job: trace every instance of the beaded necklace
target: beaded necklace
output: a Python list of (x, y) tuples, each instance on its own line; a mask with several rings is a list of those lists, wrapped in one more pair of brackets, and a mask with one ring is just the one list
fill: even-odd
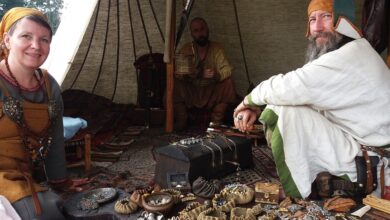
[[(55, 119), (58, 115), (57, 105), (54, 100), (49, 100), (48, 106), (49, 118), (49, 122), (44, 129), (40, 132), (34, 132), (31, 128), (26, 122), (24, 117), (22, 104), (21, 101), (11, 96), (5, 96), (3, 101), (4, 113), (18, 125), (18, 128), (21, 135), (23, 144), (26, 150), (29, 152), (32, 163), (32, 165), (39, 166), (43, 165), (43, 163), (49, 151), (50, 146), (52, 142), (52, 129)], [(22, 98), (26, 99), (22, 94), (20, 85), (12, 72), (9, 67), (8, 60), (6, 57), (5, 61), (6, 67), (10, 75), (16, 83), (18, 93)], [(38, 146), (30, 141), (29, 138), (35, 140), (38, 144)], [(34, 73), (34, 75), (38, 81), (37, 76)]]
[[(8, 59), (7, 57), (5, 60), (5, 64), (6, 68), (8, 71), (10, 76), (16, 85), (16, 86), (18, 90), (18, 94), (25, 100), (32, 102), (32, 100), (27, 97), (23, 94), (22, 87), (19, 83), (11, 70), (9, 66)], [(33, 75), (34, 77), (34, 78), (37, 82), (40, 90), (42, 91), (41, 89), (40, 80), (39, 80), (37, 75), (35, 71)], [(43, 100), (40, 102), (43, 102), (45, 98), (44, 94), (42, 97)]]

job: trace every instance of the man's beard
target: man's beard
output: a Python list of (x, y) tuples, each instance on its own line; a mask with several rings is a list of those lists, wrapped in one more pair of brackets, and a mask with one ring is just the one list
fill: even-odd
[(201, 47), (203, 47), (207, 46), (209, 42), (208, 37), (209, 36), (203, 36), (205, 37), (200, 37), (194, 40), (197, 45)]
[[(343, 36), (337, 33), (325, 32), (321, 32), (323, 33), (318, 33), (317, 36), (313, 37), (314, 36), (309, 36), (309, 41), (307, 50), (306, 55), (306, 63), (310, 62), (329, 52), (337, 49), (341, 46), (340, 42), (342, 41), (343, 37)], [(325, 37), (328, 39), (325, 43), (318, 45), (317, 44), (316, 39), (319, 37)]]

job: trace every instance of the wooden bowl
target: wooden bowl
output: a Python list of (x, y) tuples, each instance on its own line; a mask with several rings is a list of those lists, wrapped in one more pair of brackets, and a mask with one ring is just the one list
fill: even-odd
[(142, 198), (142, 205), (145, 210), (149, 212), (166, 214), (170, 211), (174, 204), (174, 200), (172, 195), (169, 193), (160, 192), (156, 192), (151, 194), (147, 195)]

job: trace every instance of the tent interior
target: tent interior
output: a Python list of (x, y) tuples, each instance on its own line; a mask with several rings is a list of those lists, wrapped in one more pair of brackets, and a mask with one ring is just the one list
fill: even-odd
[[(75, 1), (75, 5), (70, 5), (54, 37), (50, 55), (44, 66), (58, 81), (62, 89), (66, 116), (85, 118), (88, 122), (88, 132), (93, 135), (92, 145), (95, 147), (108, 142), (126, 132), (136, 132), (155, 126), (164, 129), (166, 114), (163, 97), (165, 92), (167, 69), (163, 59), (165, 44), (169, 37), (166, 33), (167, 19), (167, 1), (115, 0), (92, 0), (88, 1)], [(233, 68), (233, 78), (237, 92), (242, 96), (247, 95), (251, 82), (255, 85), (276, 74), (285, 73), (300, 67), (304, 64), (307, 41), (305, 35), (307, 28), (307, 6), (310, 0), (280, 0), (276, 1), (262, 0), (221, 0), (215, 1), (197, 0), (193, 2), (188, 21), (195, 17), (203, 17), (207, 21), (210, 31), (210, 39), (221, 43)], [(173, 1), (176, 5), (173, 15), (176, 19), (176, 31), (179, 30), (184, 8), (190, 1)], [(364, 1), (355, 0), (356, 12), (356, 25), (361, 23)], [(192, 39), (186, 24), (176, 50)], [(156, 100), (148, 101), (143, 89), (145, 85), (153, 86)], [(158, 68), (150, 78), (141, 76), (149, 69), (147, 61), (153, 56), (153, 66)], [(163, 141), (154, 145), (166, 144), (173, 140), (171, 135)], [(146, 138), (154, 142), (162, 140), (152, 135)], [(186, 132), (174, 138), (191, 136)], [(385, 50), (381, 54), (385, 60), (388, 52)], [(192, 131), (192, 136), (202, 131)], [(146, 144), (143, 138), (138, 144)], [(140, 159), (132, 157), (134, 165), (134, 160), (142, 160), (142, 155)], [(137, 130), (135, 126), (146, 126)], [(140, 167), (136, 172), (144, 172)]]
[[(61, 84), (63, 90), (72, 89), (78, 89), (105, 97), (117, 103), (137, 104), (137, 78), (135, 61), (143, 55), (151, 53), (164, 53), (166, 9), (166, 1), (111, 0), (107, 1), (94, 1), (78, 2), (69, 7), (69, 13), (65, 15), (53, 41), (51, 54), (45, 65)], [(193, 17), (197, 16), (205, 18), (208, 23), (210, 31), (210, 38), (221, 43), (234, 69), (233, 76), (237, 91), (241, 95), (245, 95), (249, 86), (246, 71), (251, 82), (257, 84), (273, 75), (290, 71), (303, 65), (306, 46), (307, 1), (292, 1), (286, 0), (276, 1), (243, 1), (224, 0), (216, 1), (196, 0), (193, 4), (189, 20)], [(178, 27), (183, 9), (187, 1), (176, 1), (176, 19)], [(363, 1), (357, 0), (355, 4), (356, 8), (356, 24), (360, 24)], [(186, 26), (177, 48), (185, 42), (192, 41)], [(241, 34), (242, 48), (239, 42)]]
[[(232, 0), (208, 1), (204, 0), (190, 1), (173, 1), (177, 7), (173, 12), (168, 10), (166, 1), (112, 0), (107, 1), (97, 0), (79, 2), (75, 1), (64, 14), (62, 21), (54, 37), (51, 52), (47, 61), (44, 65), (60, 84), (63, 91), (72, 90), (77, 90), (106, 98), (114, 103), (151, 108), (159, 110), (151, 113), (161, 120), (165, 120), (163, 103), (166, 84), (166, 69), (160, 55), (166, 51), (165, 43), (169, 37), (166, 31), (168, 13), (175, 13), (176, 21), (176, 31), (182, 31), (182, 36), (177, 42), (176, 52), (184, 43), (192, 40), (186, 22), (180, 24), (185, 9), (191, 8), (187, 21), (196, 16), (205, 18), (208, 23), (210, 31), (210, 39), (221, 43), (233, 68), (233, 80), (237, 91), (240, 96), (246, 96), (251, 84), (256, 85), (262, 81), (274, 75), (287, 72), (303, 65), (305, 61), (307, 17), (306, 15), (308, 0), (302, 1), (237, 1)], [(151, 54), (155, 54), (158, 67), (156, 72), (152, 74), (151, 78), (147, 78), (147, 59)], [(357, 24), (361, 24), (363, 1), (355, 0)], [(149, 100), (150, 96), (145, 94), (148, 89), (155, 95)], [(381, 54), (385, 57), (386, 51)]]

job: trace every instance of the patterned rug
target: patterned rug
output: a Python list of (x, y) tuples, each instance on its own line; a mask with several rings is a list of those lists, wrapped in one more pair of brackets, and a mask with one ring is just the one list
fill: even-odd
[(274, 162), (272, 156), (272, 150), (265, 145), (261, 146), (252, 146), (252, 149), (254, 168), (238, 171), (223, 178), (223, 182), (227, 183), (231, 183), (238, 182), (249, 185), (253, 185), (254, 183), (259, 181), (264, 182), (279, 182)]
[(254, 169), (254, 171), (264, 178), (265, 178), (271, 182), (278, 181), (278, 176), (273, 158), (271, 149), (265, 145), (261, 146), (255, 147), (253, 147), (253, 159), (255, 164)]
[[(82, 188), (91, 189), (103, 187), (117, 187), (129, 193), (139, 188), (144, 188), (154, 183), (154, 175), (156, 162), (153, 153), (155, 148), (163, 146), (181, 139), (193, 136), (202, 136), (204, 133), (185, 132), (177, 134), (167, 134), (162, 131), (157, 131), (149, 130), (137, 135), (131, 134), (128, 136), (132, 141), (126, 148), (122, 149), (123, 153), (118, 157), (117, 161), (103, 164), (94, 163), (93, 170), (87, 176), (91, 181)], [(278, 182), (277, 172), (276, 172), (271, 150), (266, 145), (252, 146), (254, 167), (250, 169), (240, 170), (221, 179), (223, 182), (228, 183), (239, 182), (251, 185), (258, 181), (267, 182)], [(81, 175), (73, 177), (86, 177)], [(121, 134), (121, 137), (126, 136)], [(123, 138), (121, 141), (125, 141)]]

